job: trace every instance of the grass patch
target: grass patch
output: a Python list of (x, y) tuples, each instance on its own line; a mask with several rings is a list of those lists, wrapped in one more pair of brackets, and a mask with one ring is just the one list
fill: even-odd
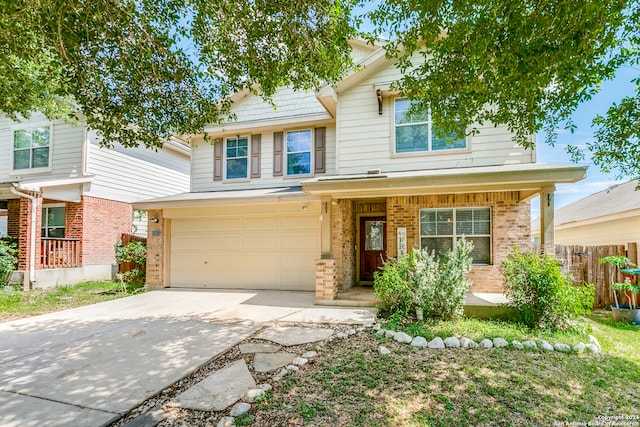
[[(461, 425), (528, 426), (597, 422), (599, 416), (640, 416), (640, 390), (637, 386), (640, 382), (640, 327), (610, 322), (610, 313), (598, 312), (584, 322), (601, 342), (604, 352), (598, 355), (584, 354), (580, 355), (500, 349), (482, 350), (424, 350), (387, 340), (376, 334), (364, 332), (349, 338), (328, 343), (320, 350), (321, 356), (286, 378), (286, 382), (276, 384), (268, 404), (257, 408), (252, 426), (291, 425), (326, 426), (457, 426)], [(576, 332), (533, 332), (521, 326), (498, 322), (466, 319), (429, 325), (405, 325), (407, 332), (420, 332), (443, 336), (452, 335), (454, 331), (474, 339), (499, 336), (509, 339), (543, 338), (553, 342), (585, 341), (585, 336)], [(380, 356), (377, 350), (381, 342), (392, 351), (392, 355)]]
[(85, 282), (70, 286), (60, 286), (53, 288), (24, 291), (17, 287), (12, 286), (0, 288), (0, 322), (8, 321), (62, 310), (125, 297), (143, 291), (144, 287), (128, 284), (124, 290), (120, 283), (108, 281), (109, 282)]

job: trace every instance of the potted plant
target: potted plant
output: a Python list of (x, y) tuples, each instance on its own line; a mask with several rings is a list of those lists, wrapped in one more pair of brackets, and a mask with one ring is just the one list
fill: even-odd
[[(618, 255), (604, 257), (600, 260), (600, 264), (608, 264), (612, 267), (610, 275), (615, 304), (611, 306), (614, 321), (622, 321), (632, 323), (640, 324), (640, 308), (638, 308), (637, 297), (639, 290), (638, 284), (631, 283), (628, 278), (622, 283), (616, 281), (617, 272), (623, 268), (637, 266), (624, 256)], [(620, 305), (618, 298), (617, 291), (624, 291), (630, 305)]]

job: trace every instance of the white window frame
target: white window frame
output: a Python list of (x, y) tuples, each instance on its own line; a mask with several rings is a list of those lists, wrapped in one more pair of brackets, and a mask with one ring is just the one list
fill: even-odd
[[(485, 209), (489, 211), (489, 234), (476, 234), (468, 235), (469, 238), (474, 237), (489, 237), (489, 263), (479, 262), (473, 262), (473, 265), (493, 265), (493, 243), (492, 234), (494, 219), (493, 221), (492, 208), (489, 206), (460, 206), (458, 207), (423, 208), (419, 210), (419, 215), (418, 219), (419, 223), (419, 245), (422, 249), (422, 238), (432, 238), (436, 237), (445, 238), (450, 237), (452, 240), (452, 247), (455, 247), (458, 237), (466, 237), (466, 235), (457, 233), (457, 212), (460, 208), (462, 210), (475, 209)], [(438, 234), (432, 235), (427, 235), (423, 234), (421, 216), (423, 211), (437, 211), (440, 210), (453, 210), (453, 215), (452, 222), (453, 222), (451, 235)]]
[[(53, 145), (54, 135), (52, 123), (48, 121), (40, 121), (36, 122), (28, 122), (16, 124), (11, 127), (11, 139), (10, 144), (11, 156), (11, 162), (10, 167), (11, 173), (21, 175), (35, 174), (45, 172), (50, 172), (52, 169), (52, 163)], [(14, 169), (15, 159), (15, 152), (14, 145), (15, 131), (20, 130), (25, 130), (39, 128), (43, 127), (49, 128), (49, 141), (48, 150), (49, 148), (48, 166), (44, 167), (32, 168), (32, 167), (21, 169)]]
[[(465, 147), (455, 147), (433, 150), (433, 124), (431, 116), (431, 110), (429, 110), (426, 121), (422, 121), (398, 124), (396, 121), (396, 105), (397, 101), (408, 100), (408, 98), (402, 97), (397, 97), (392, 99), (393, 107), (393, 114), (391, 114), (392, 128), (393, 126), (392, 137), (392, 151), (394, 155), (401, 156), (407, 156), (427, 154), (447, 154), (452, 153), (465, 152), (469, 150), (469, 137), (465, 134)], [(426, 150), (402, 151), (397, 151), (396, 136), (396, 128), (400, 127), (421, 126), (425, 125), (427, 126), (427, 146)]]
[[(52, 203), (50, 204), (42, 204), (41, 227), (41, 235), (43, 230), (56, 229), (64, 228), (64, 236), (66, 236), (66, 203)], [(61, 207), (65, 208), (65, 219), (64, 226), (60, 227), (61, 226), (56, 226), (48, 227), (48, 215), (45, 214), (49, 208), (59, 208)], [(45, 238), (54, 238), (48, 236), (48, 231), (44, 234), (47, 234), (47, 236), (42, 236)]]
[[(251, 141), (249, 136), (239, 135), (240, 136), (229, 137), (225, 138), (223, 150), (223, 180), (233, 182), (245, 181), (249, 180), (249, 176), (251, 165), (250, 166), (251, 156)], [(228, 143), (229, 139), (234, 140), (246, 139), (247, 143), (247, 153), (246, 157), (247, 163), (246, 173), (244, 177), (228, 178), (227, 173), (228, 172), (227, 165), (228, 160), (233, 159), (241, 159), (245, 157), (227, 157), (227, 151)]]
[[(285, 131), (284, 135), (283, 148), (283, 157), (284, 155), (283, 169), (285, 177), (306, 177), (314, 175), (314, 153), (315, 149), (314, 140), (314, 129), (310, 128), (304, 128), (302, 129), (293, 129)], [(309, 173), (292, 174), (288, 173), (289, 154), (305, 153), (308, 151), (295, 151), (290, 153), (288, 150), (287, 137), (289, 133), (300, 132), (305, 132), (309, 132), (310, 144), (309, 154), (310, 152)]]

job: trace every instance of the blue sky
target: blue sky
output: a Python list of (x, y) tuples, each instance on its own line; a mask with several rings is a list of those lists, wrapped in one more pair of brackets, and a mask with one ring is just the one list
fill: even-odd
[[(537, 162), (568, 164), (572, 163), (565, 150), (567, 145), (575, 145), (582, 146), (593, 139), (594, 128), (591, 127), (591, 121), (596, 115), (605, 113), (608, 107), (625, 96), (634, 94), (635, 86), (630, 80), (639, 75), (639, 70), (631, 67), (624, 67), (618, 70), (615, 79), (603, 83), (602, 90), (589, 101), (582, 104), (573, 115), (573, 119), (577, 127), (573, 134), (567, 132), (559, 131), (556, 145), (552, 147), (545, 143), (543, 134), (537, 135)], [(587, 158), (581, 163), (589, 166), (586, 179), (574, 184), (565, 184), (557, 185), (555, 201), (556, 209), (560, 208), (588, 195), (604, 190), (610, 186), (624, 181), (616, 181), (616, 173), (605, 174), (592, 164), (587, 152)], [(539, 217), (539, 205), (536, 198), (532, 202), (532, 218)]]

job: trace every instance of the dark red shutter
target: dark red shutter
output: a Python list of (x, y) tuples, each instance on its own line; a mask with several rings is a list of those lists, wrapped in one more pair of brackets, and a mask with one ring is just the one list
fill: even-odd
[(315, 162), (315, 173), (326, 173), (326, 128), (322, 127), (323, 128), (316, 128), (314, 138)]
[(223, 147), (224, 143), (222, 138), (215, 139), (214, 146), (214, 181), (222, 180), (223, 168)]
[(283, 153), (283, 132), (274, 132), (273, 138), (274, 142), (273, 171), (273, 176), (283, 176), (283, 160), (284, 162)]
[(251, 171), (250, 178), (260, 178), (261, 170), (260, 158), (261, 152), (261, 134), (251, 135)]

